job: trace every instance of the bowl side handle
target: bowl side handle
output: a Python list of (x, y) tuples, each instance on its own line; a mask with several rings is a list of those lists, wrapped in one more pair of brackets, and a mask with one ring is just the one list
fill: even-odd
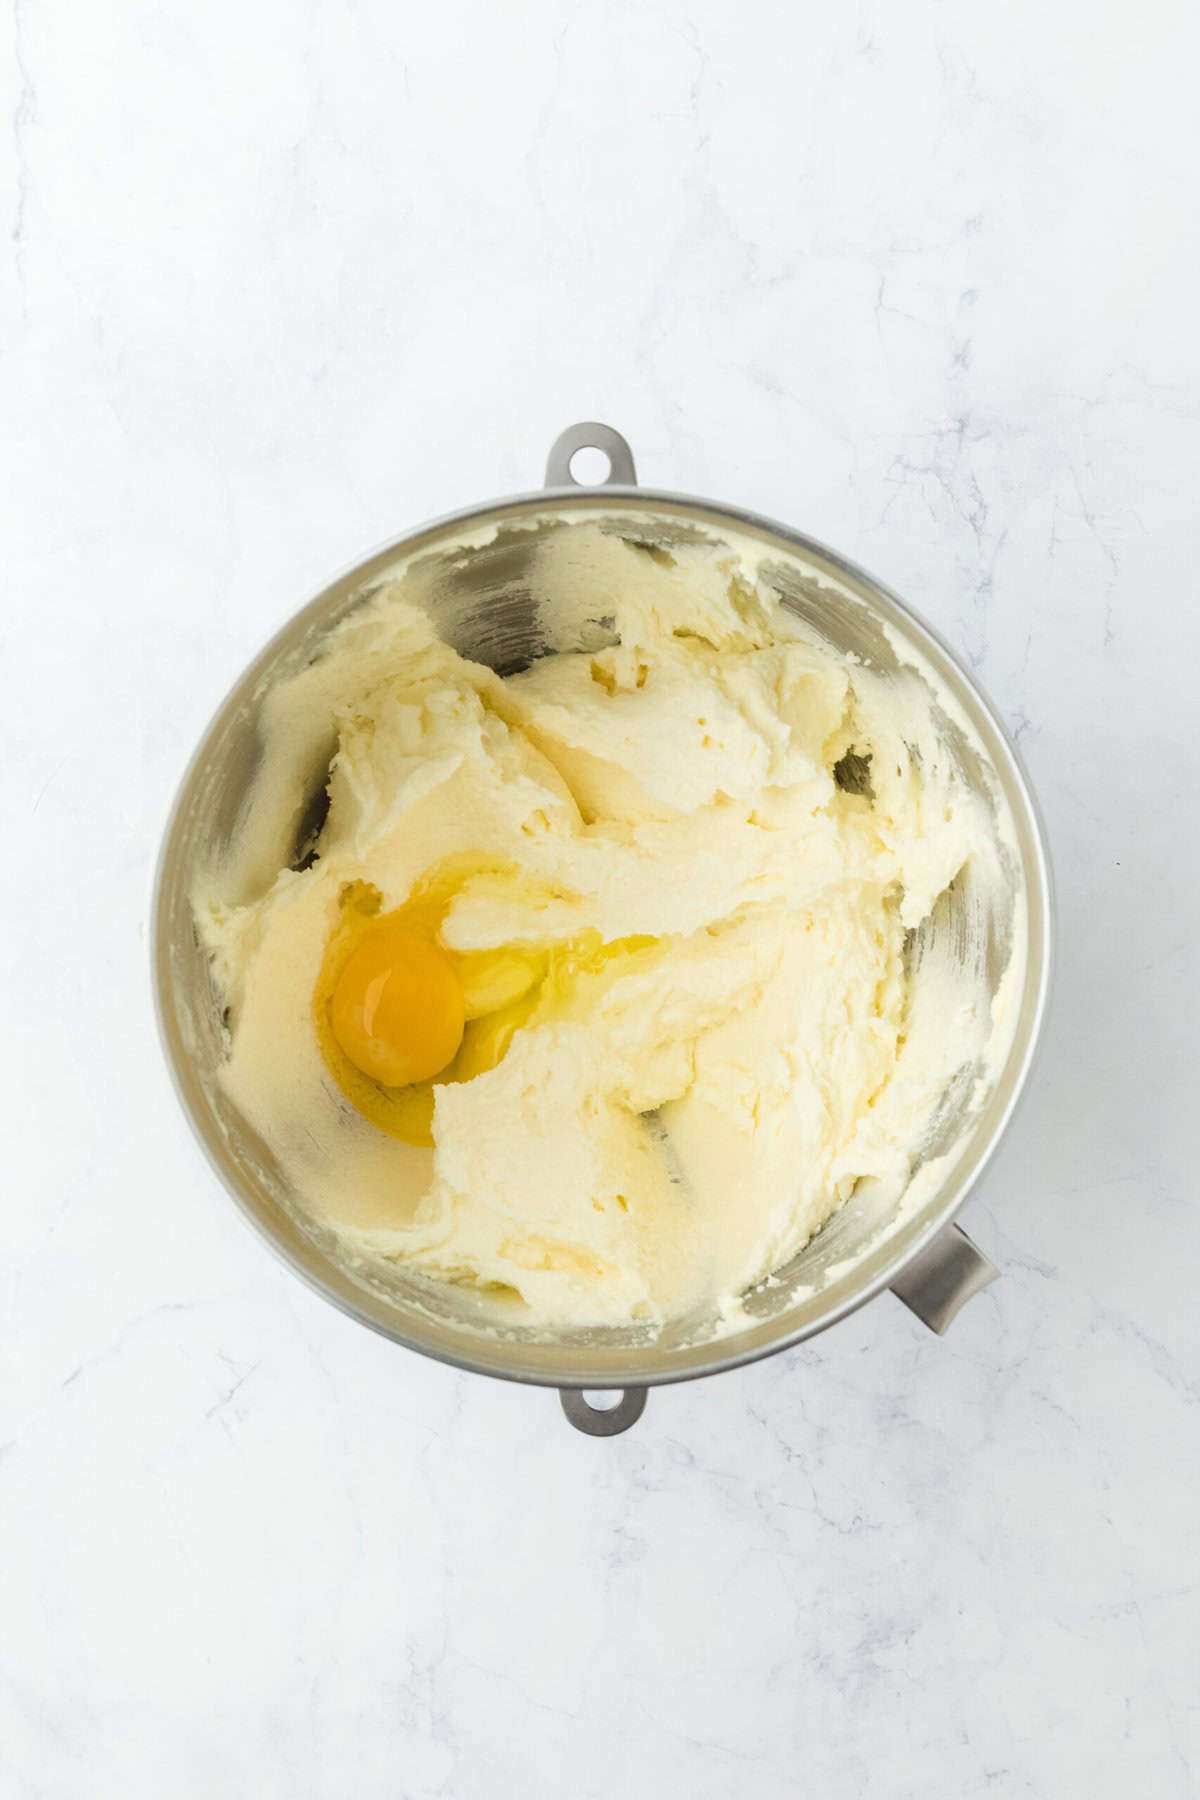
[(891, 1290), (922, 1322), (939, 1335), (945, 1332), (963, 1305), (998, 1276), (999, 1271), (956, 1223), (950, 1223), (937, 1233), (891, 1284)]

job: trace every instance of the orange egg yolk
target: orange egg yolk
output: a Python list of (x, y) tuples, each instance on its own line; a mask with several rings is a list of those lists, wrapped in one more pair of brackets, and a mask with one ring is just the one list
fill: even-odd
[(463, 989), (450, 959), (430, 937), (401, 920), (384, 920), (368, 929), (342, 966), (329, 1001), (329, 1023), (339, 1046), (354, 1067), (385, 1087), (400, 1087), (429, 1080), (447, 1068), (457, 1054), (463, 1038), (465, 1018)]

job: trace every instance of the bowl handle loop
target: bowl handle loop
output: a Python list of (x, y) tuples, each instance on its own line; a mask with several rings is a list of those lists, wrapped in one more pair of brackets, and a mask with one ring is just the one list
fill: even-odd
[(562, 1407), (568, 1421), (579, 1431), (589, 1435), (601, 1437), (613, 1436), (625, 1431), (640, 1418), (645, 1408), (647, 1393), (646, 1388), (631, 1388), (623, 1391), (618, 1402), (613, 1408), (603, 1409), (592, 1406), (583, 1391), (576, 1389), (559, 1389)]
[(996, 1278), (999, 1271), (957, 1224), (951, 1223), (935, 1236), (891, 1284), (891, 1291), (934, 1332), (941, 1334), (947, 1329), (965, 1302)]
[[(593, 421), (574, 424), (562, 432), (551, 447), (547, 461), (545, 483), (548, 489), (613, 485), (634, 486), (637, 481), (633, 453), (626, 439), (614, 429), (602, 423)], [(579, 482), (571, 472), (571, 460), (581, 449), (598, 449), (608, 458), (609, 470), (600, 482)]]

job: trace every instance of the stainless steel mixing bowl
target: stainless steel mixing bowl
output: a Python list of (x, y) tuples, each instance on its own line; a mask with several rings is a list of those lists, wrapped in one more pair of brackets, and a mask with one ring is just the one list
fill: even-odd
[[(294, 1270), (348, 1314), (408, 1347), (479, 1373), (558, 1388), (570, 1422), (593, 1435), (613, 1435), (641, 1415), (648, 1386), (719, 1372), (788, 1347), (826, 1328), (889, 1286), (936, 1332), (944, 1329), (964, 1301), (997, 1273), (952, 1221), (1000, 1140), (1028, 1075), (1045, 1008), (1050, 966), (1051, 894), (1046, 847), (1028, 782), (992, 708), (949, 650), (893, 594), (845, 559), (792, 530), (737, 508), (637, 486), (630, 446), (613, 430), (593, 422), (563, 432), (550, 453), (546, 490), (474, 507), (430, 524), (376, 552), (326, 588), (272, 640), (220, 707), (186, 774), (165, 838), (156, 891), (153, 948), (155, 986), (164, 1046), (186, 1112), (215, 1169), (250, 1221)], [(946, 1158), (944, 1177), (919, 1209), (900, 1219), (859, 1189), (790, 1265), (748, 1298), (742, 1328), (714, 1339), (688, 1321), (655, 1335), (643, 1327), (583, 1330), (546, 1337), (518, 1328), (484, 1329), (477, 1297), (397, 1270), (367, 1275), (350, 1270), (296, 1206), (270, 1152), (224, 1095), (216, 1077), (224, 1054), (222, 1004), (194, 926), (191, 896), (197, 873), (211, 864), (235, 831), (260, 755), (259, 713), (265, 691), (306, 664), (323, 635), (403, 559), (439, 573), (439, 628), (456, 649), (503, 672), (525, 666), (541, 649), (525, 573), (532, 543), (571, 515), (591, 512), (646, 541), (664, 544), (732, 531), (765, 553), (764, 574), (787, 604), (833, 642), (886, 672), (897, 667), (896, 638), (923, 659), (966, 714), (977, 744), (959, 731), (954, 753), (967, 780), (1009, 813), (1017, 851), (1004, 912), (988, 921), (988, 978), (997, 985), (1006, 962), (1006, 935), (1022, 902), (1027, 922), (1027, 951), (1009, 1053), (981, 1111), (951, 1100), (926, 1151)], [(934, 926), (952, 941), (967, 939), (969, 897), (953, 889)], [(586, 446), (606, 453), (608, 479), (585, 489), (571, 475), (572, 458)], [(620, 1389), (616, 1407), (593, 1407), (583, 1390)], [(319, 775), (311, 800), (319, 809), (325, 778)], [(461, 547), (469, 530), (480, 547)], [(300, 819), (298, 842), (313, 824)]]

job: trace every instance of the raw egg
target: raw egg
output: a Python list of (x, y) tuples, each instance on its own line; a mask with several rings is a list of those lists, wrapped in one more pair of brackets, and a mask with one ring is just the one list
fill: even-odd
[(453, 898), (480, 872), (476, 864), (456, 862), (428, 875), (401, 908), (385, 913), (379, 891), (364, 881), (349, 882), (341, 891), (338, 919), (329, 938), (313, 995), (313, 1019), (324, 1062), (344, 1095), (370, 1124), (414, 1145), (431, 1146), (435, 1084), (468, 1080), (496, 1066), (535, 1007), (550, 963), (548, 952), (517, 945), (461, 955), (441, 944), (438, 931)]
[(453, 901), (469, 889), (526, 900), (536, 897), (528, 880), (473, 858), (455, 858), (429, 872), (401, 907), (384, 913), (381, 893), (365, 880), (346, 883), (313, 992), (312, 1014), (323, 1061), (343, 1094), (366, 1120), (389, 1135), (414, 1145), (433, 1146), (434, 1086), (471, 1080), (501, 1063), (518, 1031), (534, 1017), (559, 1009), (588, 977), (614, 972), (614, 962), (647, 949), (655, 940), (635, 937), (604, 943), (595, 931), (542, 947), (517, 943), (469, 953), (455, 952), (440, 941), (440, 928)]

